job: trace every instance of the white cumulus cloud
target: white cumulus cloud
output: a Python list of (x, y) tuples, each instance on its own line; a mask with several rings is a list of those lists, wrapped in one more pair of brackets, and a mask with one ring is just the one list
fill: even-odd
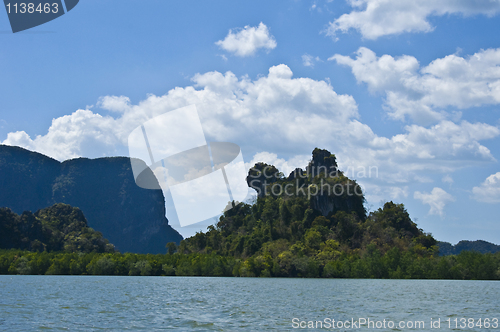
[(438, 187), (434, 187), (430, 194), (425, 192), (423, 193), (416, 191), (414, 194), (414, 198), (422, 201), (422, 203), (430, 206), (429, 214), (431, 214), (443, 216), (444, 212), (444, 208), (446, 204), (455, 200), (452, 195), (451, 195), (442, 189)]
[(9, 133), (2, 144), (19, 146), (45, 154), (59, 160), (71, 159), (82, 156), (91, 157), (101, 157), (107, 155), (112, 155), (116, 151), (116, 147), (123, 143), (119, 139), (118, 131), (120, 122), (111, 117), (94, 113), (89, 110), (83, 110), (81, 109), (74, 112), (70, 115), (66, 115), (53, 120), (47, 134), (43, 135), (39, 135), (32, 139), (26, 132), (20, 131)]
[(106, 109), (113, 112), (125, 112), (130, 106), (130, 100), (128, 97), (124, 96), (104, 96), (99, 99), (97, 106), (102, 107), (100, 108)]
[(100, 115), (97, 110), (78, 110), (69, 115), (54, 119), (47, 133), (32, 137), (22, 131), (9, 133), (3, 144), (17, 145), (46, 154), (60, 160), (82, 156), (91, 157), (127, 155), (127, 139), (131, 131), (153, 117), (178, 108), (193, 104), (197, 107), (205, 135), (209, 141), (237, 143), (242, 149), (246, 162), (264, 161), (278, 166), (285, 174), (297, 167), (305, 167), (314, 147), (327, 149), (336, 154), (341, 170), (352, 168), (357, 179), (363, 183), (375, 186), (387, 186), (379, 194), (394, 197), (404, 197), (408, 193), (406, 187), (412, 182), (428, 182), (425, 176), (433, 173), (448, 174), (460, 168), (494, 161), (492, 154), (481, 142), (498, 136), (500, 132), (498, 128), (484, 123), (456, 122), (443, 120), (428, 128), (417, 125), (407, 125), (401, 133), (390, 137), (376, 135), (369, 126), (360, 121), (356, 102), (352, 96), (338, 94), (328, 82), (301, 77), (295, 78), (289, 67), (282, 64), (270, 68), (268, 74), (253, 80), (246, 76), (238, 78), (231, 72), (222, 73), (215, 71), (195, 75), (191, 86), (173, 88), (162, 96), (151, 95), (137, 104), (132, 104), (127, 97), (105, 96), (99, 100), (98, 106), (108, 111), (110, 115)]
[(231, 29), (225, 39), (217, 41), (216, 44), (223, 49), (236, 55), (237, 56), (244, 57), (254, 55), (258, 49), (273, 50), (277, 45), (275, 38), (271, 35), (267, 26), (262, 22), (256, 27), (246, 26), (242, 29), (237, 29), (235, 32)]
[(464, 58), (457, 55), (450, 55), (433, 61), (427, 66), (421, 68), (416, 57), (404, 55), (396, 58), (389, 55), (383, 55), (379, 57), (370, 49), (362, 47), (357, 52), (355, 60), (350, 57), (337, 54), (328, 59), (349, 67), (359, 83), (366, 83), (370, 91), (374, 93), (379, 92), (386, 93), (385, 106), (390, 117), (394, 119), (403, 120), (408, 116), (417, 123), (422, 124), (434, 123), (447, 117), (446, 108), (451, 107), (462, 109), (486, 105), (495, 105), (500, 104), (500, 49), (481, 50), (473, 55)]
[(496, 172), (498, 173), (493, 174), (486, 178), (486, 180), (479, 186), (473, 188), (473, 195), (472, 197), (478, 201), (482, 202), (495, 204), (496, 203), (500, 203), (500, 172)]
[(308, 165), (308, 164), (311, 159), (311, 155), (297, 155), (292, 157), (287, 160), (283, 158), (279, 158), (276, 153), (264, 152), (260, 152), (255, 154), (250, 162), (246, 164), (247, 169), (254, 166), (256, 163), (261, 162), (274, 166), (280, 170), (286, 177), (293, 171), (297, 168), (303, 168)]
[(434, 28), (429, 21), (429, 16), (440, 16), (450, 14), (459, 14), (465, 16), (481, 14), (488, 16), (496, 15), (500, 10), (500, 1), (496, 0), (420, 0), (416, 1), (406, 0), (346, 0), (354, 9), (352, 12), (342, 15), (329, 24), (327, 30), (327, 34), (335, 37), (338, 31), (345, 33), (351, 29), (358, 30), (364, 38), (371, 39), (376, 39), (382, 36), (398, 34), (406, 32), (431, 32)]

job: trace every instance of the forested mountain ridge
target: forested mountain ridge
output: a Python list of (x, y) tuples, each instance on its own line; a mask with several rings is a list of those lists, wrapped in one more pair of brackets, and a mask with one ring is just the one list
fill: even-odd
[[(471, 279), (500, 280), (500, 253), (486, 254), (470, 251), (464, 251), (457, 255), (439, 257), (437, 242), (433, 237), (417, 227), (402, 204), (387, 202), (379, 210), (367, 213), (363, 207), (364, 196), (356, 182), (349, 179), (337, 169), (335, 156), (324, 150), (315, 149), (311, 163), (304, 170), (298, 169), (287, 177), (273, 166), (260, 163), (249, 172), (247, 180), (251, 187), (263, 190), (254, 204), (235, 204), (221, 216), (217, 224), (181, 242), (179, 246), (172, 242), (167, 244), (168, 254), (151, 255), (111, 252), (98, 253), (33, 251), (21, 250), (0, 250), (0, 274), (125, 275), (228, 276), (354, 278)], [(328, 185), (338, 190), (321, 192), (320, 188), (328, 189)], [(327, 167), (318, 171), (318, 165)]]
[(98, 232), (87, 226), (87, 221), (81, 210), (65, 204), (60, 203), (47, 208), (39, 210), (34, 214), (29, 211), (25, 211), (21, 215), (17, 215), (8, 208), (0, 208), (0, 249), (17, 249), (42, 252), (41, 251), (53, 252), (57, 251), (91, 253), (90, 252), (104, 253), (105, 252), (114, 252), (114, 246)]
[(500, 252), (500, 246), (486, 241), (481, 240), (471, 241), (466, 240), (462, 240), (455, 245), (451, 245), (451, 244), (447, 242), (443, 242), (439, 241), (438, 244), (439, 250), (439, 254), (443, 256), (450, 255), (457, 255), (464, 251), (474, 251), (485, 254), (486, 253), (495, 253)]
[[(344, 264), (357, 258), (375, 254), (381, 257), (388, 254), (393, 256), (394, 273), (398, 273), (396, 267), (404, 253), (424, 258), (438, 255), (437, 240), (417, 227), (402, 204), (387, 202), (384, 207), (367, 215), (363, 206), (364, 196), (358, 184), (344, 175), (337, 167), (335, 156), (326, 150), (315, 149), (311, 161), (305, 170), (298, 169), (286, 177), (273, 166), (260, 163), (250, 170), (247, 180), (249, 185), (258, 192), (257, 201), (252, 205), (241, 203), (224, 213), (217, 224), (209, 227), (206, 233), (201, 232), (190, 238), (183, 240), (178, 248), (178, 253), (210, 253), (244, 259), (243, 275), (296, 276), (318, 275), (345, 276)], [(278, 186), (289, 190), (277, 190)]]
[(182, 238), (179, 233), (169, 226), (165, 214), (165, 205), (162, 191), (143, 189), (135, 185), (129, 158), (119, 157), (91, 159), (81, 158), (60, 162), (38, 153), (29, 151), (19, 147), (0, 145), (0, 203), (0, 207), (6, 207), (19, 214), (25, 211), (37, 211), (57, 203), (64, 203), (81, 209), (87, 220), (89, 226), (102, 233), (121, 252), (154, 253), (164, 253), (166, 242), (179, 242)]

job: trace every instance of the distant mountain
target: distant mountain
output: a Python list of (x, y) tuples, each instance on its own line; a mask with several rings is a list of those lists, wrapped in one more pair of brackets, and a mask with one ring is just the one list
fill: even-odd
[(29, 151), (19, 147), (0, 145), (0, 207), (7, 207), (18, 214), (27, 211), (37, 211), (57, 203), (64, 203), (82, 209), (90, 227), (100, 232), (121, 252), (152, 253), (164, 253), (166, 242), (181, 242), (182, 236), (169, 225), (165, 215), (165, 207), (163, 194), (161, 190), (142, 189), (135, 184), (129, 158), (119, 157), (91, 159), (81, 158), (60, 162), (41, 154)]
[(451, 243), (438, 241), (439, 253), (440, 256), (457, 255), (463, 251), (474, 251), (482, 253), (495, 253), (500, 252), (500, 246), (486, 241), (481, 240), (471, 241), (464, 240), (454, 245), (449, 244)]
[(87, 221), (80, 209), (72, 207), (69, 205), (60, 203), (47, 208), (39, 210), (35, 213), (28, 211), (24, 212), (20, 215), (15, 214), (8, 208), (0, 208), (0, 249), (17, 249), (33, 251), (46, 251), (50, 252), (55, 251), (78, 252), (88, 253), (93, 252), (102, 253), (107, 252), (111, 253), (115, 252), (114, 247), (107, 239), (103, 238), (101, 233), (94, 230), (87, 225)]

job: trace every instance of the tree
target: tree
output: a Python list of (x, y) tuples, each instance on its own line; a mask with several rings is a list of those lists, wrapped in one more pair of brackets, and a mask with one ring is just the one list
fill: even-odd
[(177, 246), (175, 242), (170, 242), (166, 244), (167, 252), (167, 253), (171, 255), (175, 253), (177, 250)]

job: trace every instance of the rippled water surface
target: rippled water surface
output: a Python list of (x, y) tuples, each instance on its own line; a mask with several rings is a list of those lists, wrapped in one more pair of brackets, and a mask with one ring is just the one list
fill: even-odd
[[(463, 318), (485, 319), (500, 318), (500, 282), (488, 281), (389, 280), (323, 279), (285, 279), (174, 277), (116, 277), (94, 276), (0, 276), (0, 330), (10, 331), (45, 330), (89, 331), (107, 330), (122, 331), (127, 330), (222, 331), (305, 330), (293, 328), (319, 321), (326, 322), (322, 329), (335, 331), (430, 330), (430, 320), (441, 319), (441, 330), (449, 330), (447, 321)], [(424, 329), (391, 328), (375, 329), (367, 326), (345, 329), (327, 328), (332, 319), (352, 322), (361, 318), (377, 321), (411, 322), (422, 321), (426, 324)], [(455, 330), (474, 331), (500, 331), (500, 326), (495, 329), (492, 321), (489, 329), (477, 326)]]

